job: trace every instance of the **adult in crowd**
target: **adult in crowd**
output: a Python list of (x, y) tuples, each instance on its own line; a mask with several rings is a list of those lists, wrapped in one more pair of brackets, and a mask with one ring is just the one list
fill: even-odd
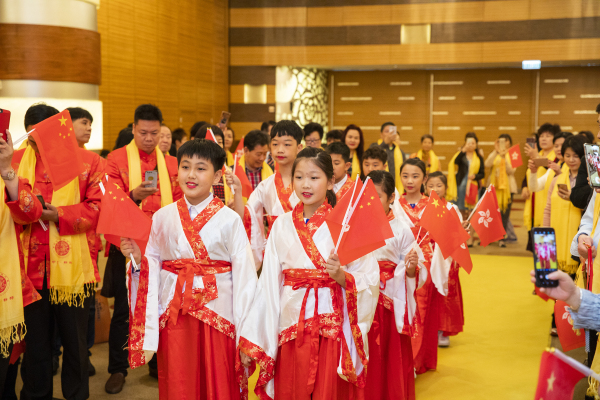
[[(536, 134), (536, 143), (533, 147), (527, 144), (524, 147), (524, 154), (531, 159), (540, 158), (547, 158), (549, 162), (549, 167), (557, 171), (559, 166), (555, 165), (558, 161), (554, 148), (554, 137), (561, 132), (560, 126), (549, 123), (544, 123), (538, 130)], [(528, 230), (534, 227), (541, 226), (543, 219), (543, 211), (546, 203), (547, 195), (547, 187), (534, 195), (531, 193), (531, 189), (527, 186), (531, 172), (528, 168), (525, 179), (527, 187), (522, 189), (522, 197), (526, 199), (524, 211), (524, 225)], [(548, 169), (544, 167), (537, 168), (537, 178), (543, 176)]]
[(563, 159), (563, 155), (561, 152), (562, 146), (565, 141), (568, 137), (573, 136), (573, 134), (569, 132), (561, 132), (557, 134), (556, 134), (553, 139), (553, 147), (556, 157), (558, 160), (558, 164), (562, 167), (564, 161)]
[(0, 252), (2, 259), (0, 266), (0, 274), (3, 278), (3, 282), (13, 284), (4, 286), (0, 294), (0, 398), (6, 399), (11, 398), (16, 399), (15, 386), (18, 370), (18, 364), (9, 365), (14, 345), (23, 339), (26, 334), (24, 308), (41, 298), (26, 273), (26, 266), (22, 255), (22, 245), (20, 235), (24, 226), (38, 221), (42, 214), (42, 205), (33, 195), (31, 186), (26, 178), (18, 177), (11, 164), (14, 152), (11, 134), (7, 131), (7, 142), (0, 137), (0, 192), (2, 196), (0, 203)]
[(231, 151), (232, 144), (235, 139), (235, 134), (234, 130), (227, 126), (224, 132), (224, 150), (225, 148), (227, 158), (226, 159), (226, 164), (227, 166), (231, 166), (233, 165), (235, 161), (234, 156)]
[[(570, 199), (574, 206), (581, 209), (585, 209), (587, 207), (593, 191), (589, 184), (586, 164), (585, 159), (582, 158), (575, 185), (571, 190)], [(600, 116), (600, 104), (598, 104), (596, 108), (596, 113)], [(598, 133), (598, 140), (600, 140), (600, 130)], [(600, 126), (600, 117), (597, 122)], [(588, 134), (584, 133), (589, 138)]]
[(410, 154), (410, 158), (418, 158), (425, 162), (427, 170), (427, 173), (439, 171), (441, 170), (441, 165), (438, 156), (434, 153), (433, 149), (434, 141), (434, 137), (429, 134), (425, 134), (420, 138), (421, 145), (421, 149), (415, 153)]
[[(142, 104), (134, 112), (133, 141), (126, 146), (114, 151), (108, 156), (106, 172), (111, 180), (119, 185), (141, 209), (144, 213), (150, 217), (161, 208), (181, 198), (182, 194), (177, 178), (177, 159), (169, 155), (164, 156), (157, 148), (160, 137), (161, 124), (163, 120), (161, 110), (152, 104)], [(118, 393), (122, 390), (129, 366), (127, 348), (129, 329), (129, 318), (128, 295), (126, 284), (126, 260), (119, 249), (111, 245), (101, 294), (106, 297), (114, 297), (114, 312), (112, 317), (109, 335), (109, 356), (108, 371), (111, 375), (105, 385), (106, 392), (110, 394)], [(145, 172), (158, 170), (158, 181), (156, 189), (145, 178)], [(150, 375), (157, 378), (158, 372), (155, 365), (150, 365)]]
[(361, 174), (361, 163), (364, 151), (364, 136), (360, 127), (356, 125), (352, 124), (345, 128), (342, 141), (350, 148), (351, 156), (350, 160), (351, 166), (348, 172), (352, 180), (356, 180)]
[(304, 138), (306, 146), (310, 147), (321, 148), (322, 141), (324, 133), (323, 125), (315, 122), (311, 122), (304, 127)]
[(177, 152), (181, 145), (187, 141), (188, 139), (186, 131), (182, 128), (177, 128), (173, 130), (172, 135), (172, 144), (171, 148), (169, 152), (170, 155), (176, 157)]
[(341, 130), (337, 129), (329, 131), (326, 135), (326, 139), (327, 145), (329, 145), (334, 142), (342, 142), (344, 134), (345, 133)]
[(172, 145), (172, 135), (171, 131), (169, 127), (163, 124), (162, 123), (160, 130), (159, 144), (158, 145), (159, 149), (163, 154), (164, 155), (168, 155)]
[(260, 129), (261, 131), (269, 136), (272, 128), (276, 123), (274, 120), (268, 120), (270, 121), (263, 122)]
[(400, 140), (397, 128), (393, 122), (384, 122), (380, 129), (380, 138), (375, 145), (375, 143), (370, 146), (380, 146), (387, 154), (387, 170), (394, 176), (396, 187), (400, 193), (403, 193), (400, 176), (400, 169), (404, 161), (408, 158), (406, 153), (400, 148)]
[[(78, 177), (56, 192), (34, 139), (30, 135), (26, 147), (15, 152), (13, 158), (13, 167), (19, 176), (27, 179), (32, 185), (34, 195), (42, 196), (46, 207), (40, 216), (44, 226), (37, 221), (24, 226), (23, 247), (27, 275), (42, 298), (27, 306), (24, 311), (27, 333), (25, 337), (26, 348), (21, 369), (23, 384), (20, 399), (52, 398), (53, 388), (52, 359), (55, 323), (61, 338), (64, 351), (61, 378), (63, 396), (68, 399), (87, 399), (89, 395), (89, 381), (87, 337), (90, 295), (97, 280), (92, 261), (94, 246), (88, 242), (87, 231), (94, 231), (98, 218), (101, 193), (98, 186), (103, 170), (100, 157), (96, 154), (81, 148), (77, 149), (85, 167), (84, 171)], [(59, 112), (53, 107), (41, 103), (30, 106), (25, 115), (25, 128), (28, 132), (37, 124)], [(78, 285), (75, 278), (83, 275), (83, 285)], [(76, 193), (75, 197), (65, 194)], [(61, 262), (59, 270), (58, 256)]]
[[(501, 134), (494, 144), (494, 150), (490, 153), (485, 162), (485, 167), (490, 168), (489, 183), (494, 185), (498, 203), (501, 213), (503, 226), (508, 235), (511, 208), (514, 194), (517, 193), (517, 186), (514, 174), (516, 170), (512, 165), (510, 158), (508, 154), (508, 150), (512, 145), (512, 139), (510, 135), (506, 134)], [(499, 247), (506, 247), (505, 239), (499, 241)]]
[(253, 188), (255, 190), (259, 183), (273, 174), (273, 171), (269, 165), (265, 162), (269, 148), (270, 138), (264, 132), (257, 130), (251, 130), (244, 138), (244, 154), (240, 159), (239, 163), (245, 170), (247, 176)]
[(581, 210), (571, 204), (569, 198), (571, 189), (574, 185), (577, 177), (581, 159), (584, 155), (584, 144), (588, 139), (584, 136), (571, 136), (564, 141), (561, 151), (564, 163), (557, 173), (551, 170), (540, 178), (536, 177), (537, 168), (531, 158), (527, 166), (532, 172), (530, 179), (529, 186), (533, 192), (537, 192), (546, 187), (546, 181), (550, 180), (547, 191), (548, 192), (542, 225), (555, 228), (556, 233), (557, 261), (560, 269), (572, 275), (576, 273), (580, 262), (570, 257), (571, 242), (578, 230), (581, 219)]
[[(463, 219), (467, 219), (470, 211), (477, 204), (478, 191), (485, 174), (485, 166), (483, 158), (478, 147), (478, 139), (475, 133), (470, 132), (465, 135), (465, 142), (463, 146), (451, 159), (448, 166), (448, 182), (447, 199), (457, 205), (463, 216)], [(472, 236), (467, 243), (471, 248), (473, 240)]]

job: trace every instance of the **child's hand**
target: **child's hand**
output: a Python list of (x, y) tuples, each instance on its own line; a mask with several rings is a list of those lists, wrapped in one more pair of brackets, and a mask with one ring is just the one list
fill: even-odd
[(469, 235), (470, 235), (471, 231), (470, 230), (470, 222), (466, 220), (465, 219), (462, 223), (462, 226)]
[(346, 284), (345, 279), (345, 274), (339, 260), (339, 255), (335, 254), (333, 249), (326, 263), (326, 271), (329, 273), (330, 277), (343, 287), (345, 288)]
[(241, 195), (242, 190), (241, 183), (240, 179), (235, 175), (233, 173), (230, 169), (226, 168), (225, 179), (228, 186), (234, 189), (236, 193), (239, 191)]
[(240, 352), (240, 360), (243, 366), (246, 367), (250, 367), (252, 360), (252, 358), (244, 353), (241, 349)]
[(139, 247), (135, 241), (131, 239), (121, 237), (121, 246), (120, 246), (122, 254), (128, 259), (130, 254), (132, 254), (135, 261), (138, 265), (141, 263), (141, 252)]
[(418, 255), (415, 249), (411, 249), (407, 254), (405, 257), (405, 259), (406, 275), (411, 278), (415, 277), (416, 269), (416, 268), (418, 264)]

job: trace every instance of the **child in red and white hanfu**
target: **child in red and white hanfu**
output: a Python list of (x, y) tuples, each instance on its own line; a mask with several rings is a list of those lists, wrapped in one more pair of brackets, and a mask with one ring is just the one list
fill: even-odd
[(273, 227), (267, 243), (262, 270), (251, 311), (242, 330), (240, 347), (261, 369), (255, 391), (261, 399), (277, 399), (296, 400), (363, 399), (368, 357), (367, 334), (371, 326), (379, 294), (379, 268), (373, 255), (369, 254), (342, 267), (337, 256), (333, 252), (335, 246), (325, 220), (337, 200), (332, 190), (334, 181), (331, 156), (319, 149), (307, 148), (299, 153), (292, 172), (294, 191), (302, 201), (290, 212), (279, 216)]

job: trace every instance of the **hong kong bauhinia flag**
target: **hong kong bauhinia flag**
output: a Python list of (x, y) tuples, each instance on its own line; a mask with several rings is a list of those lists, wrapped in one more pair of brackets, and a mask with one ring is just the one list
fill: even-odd
[(491, 243), (503, 238), (506, 233), (503, 226), (500, 212), (497, 201), (496, 193), (493, 185), (490, 185), (480, 202), (476, 208), (474, 214), (471, 219), (471, 224), (478, 235), (480, 239), (480, 244), (484, 247)]
[(508, 153), (510, 158), (512, 167), (516, 168), (522, 165), (523, 163), (521, 154), (520, 150), (520, 146), (521, 145), (517, 144), (508, 149)]

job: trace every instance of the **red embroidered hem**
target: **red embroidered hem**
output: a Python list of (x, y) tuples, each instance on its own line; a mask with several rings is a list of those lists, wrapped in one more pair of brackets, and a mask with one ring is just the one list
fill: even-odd
[[(253, 359), (260, 367), (259, 377), (255, 387), (255, 394), (262, 400), (271, 400), (271, 397), (265, 392), (265, 387), (268, 382), (274, 378), (275, 360), (266, 354), (263, 349), (243, 337), (240, 337), (239, 342), (238, 349), (243, 351), (247, 355)], [(249, 373), (252, 374), (255, 368), (255, 364), (250, 367)]]

